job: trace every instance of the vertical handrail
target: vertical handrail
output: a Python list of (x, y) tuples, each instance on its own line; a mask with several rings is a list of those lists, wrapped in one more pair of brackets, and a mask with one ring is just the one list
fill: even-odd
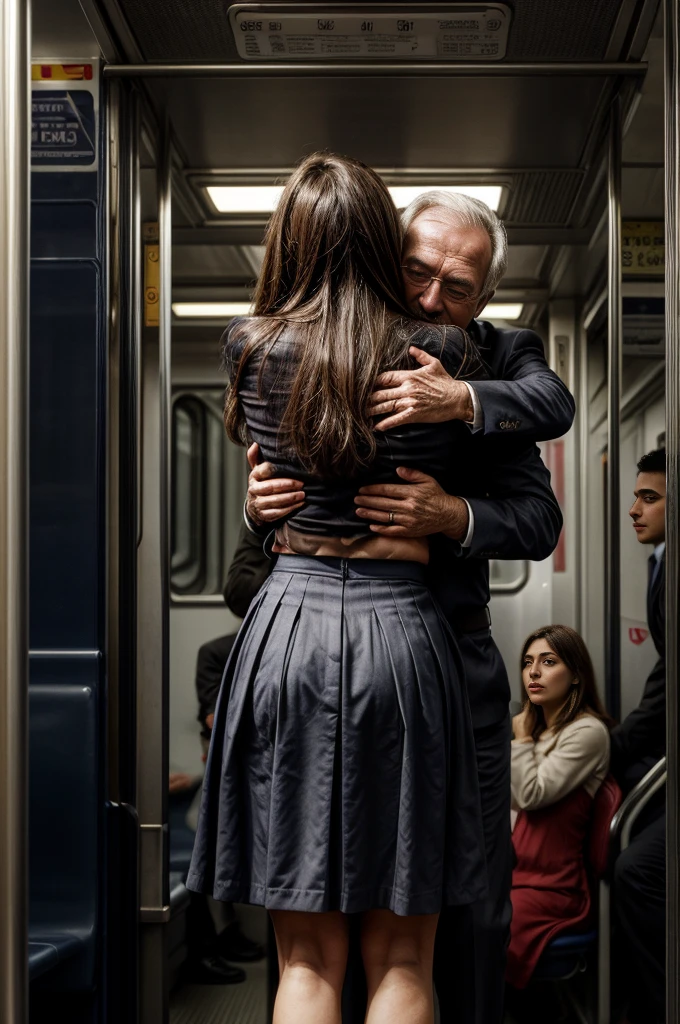
[(171, 395), (172, 246), (172, 150), (170, 124), (166, 119), (158, 172), (158, 203), (160, 283), (159, 312), (159, 338), (160, 498), (161, 589), (165, 632), (162, 663), (164, 706), (166, 713), (169, 696), (169, 614), (170, 592), (170, 530), (171, 482), (170, 477), (171, 439), (170, 435)]
[(136, 526), (137, 546), (140, 542), (142, 534), (142, 489), (143, 485), (142, 432), (142, 378), (143, 368), (142, 345), (142, 329), (144, 302), (141, 196), (141, 159), (140, 155), (142, 120), (140, 94), (136, 88), (131, 98), (132, 108), (131, 159), (131, 199), (130, 222), (131, 250), (130, 256), (131, 274), (130, 302), (131, 306), (130, 326), (135, 365), (135, 377), (136, 399), (135, 411), (136, 419), (136, 475), (137, 479), (136, 496), (137, 519)]
[(605, 683), (608, 712), (617, 720), (620, 715), (620, 666), (621, 660), (620, 637), (620, 439), (621, 353), (622, 349), (621, 274), (621, 180), (622, 146), (621, 103), (618, 95), (613, 98), (610, 114), (608, 157), (608, 373), (607, 381), (608, 393), (607, 525), (605, 547)]
[(0, 232), (0, 790), (0, 1020), (22, 1024), (28, 1020), (27, 930), (28, 674), (27, 591), (28, 381), (29, 182), (29, 134), (30, 4), (25, 0), (0, 0)]
[(665, 234), (666, 256), (665, 279), (666, 395), (667, 496), (666, 501), (666, 649), (667, 750), (667, 898), (667, 962), (666, 979), (667, 1023), (680, 1023), (680, 980), (677, 975), (680, 959), (680, 924), (679, 920), (680, 878), (678, 860), (680, 853), (680, 789), (678, 747), (680, 736), (678, 686), (680, 679), (680, 646), (678, 642), (679, 583), (678, 559), (680, 552), (678, 508), (679, 504), (678, 474), (680, 470), (680, 283), (677, 278), (680, 271), (680, 184), (679, 180), (680, 140), (680, 76), (678, 66), (680, 55), (680, 22), (677, 0), (664, 0), (665, 81)]
[(142, 385), (144, 484), (142, 512), (142, 538), (138, 549), (137, 608), (137, 790), (140, 837), (140, 1020), (166, 1022), (168, 1010), (168, 967), (165, 927), (170, 917), (168, 874), (168, 818), (169, 618), (169, 578), (170, 382), (172, 175), (169, 129), (167, 125), (157, 155), (157, 179), (159, 247), (159, 329), (145, 332)]

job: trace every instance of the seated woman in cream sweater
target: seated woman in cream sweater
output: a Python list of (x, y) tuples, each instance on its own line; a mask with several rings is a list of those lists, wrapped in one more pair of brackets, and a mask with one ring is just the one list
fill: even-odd
[(590, 913), (591, 901), (584, 855), (584, 844), (590, 820), (593, 798), (609, 769), (609, 721), (598, 696), (592, 663), (583, 639), (571, 628), (555, 624), (536, 631), (524, 643), (521, 660), (522, 679), (526, 696), (521, 713), (513, 719), (511, 778), (513, 808), (518, 814), (512, 838), (516, 856), (512, 888), (513, 917), (506, 978), (516, 989), (526, 986), (546, 945), (561, 932), (577, 930), (586, 923)]

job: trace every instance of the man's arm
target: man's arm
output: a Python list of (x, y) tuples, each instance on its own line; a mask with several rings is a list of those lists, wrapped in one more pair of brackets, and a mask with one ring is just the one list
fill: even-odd
[(538, 448), (533, 444), (522, 444), (517, 437), (510, 440), (485, 437), (484, 440), (475, 438), (475, 445), (479, 445), (479, 459), (489, 480), (488, 492), (482, 497), (466, 496), (474, 516), (474, 530), (467, 552), (468, 557), (541, 560), (549, 556), (557, 545), (563, 523), (561, 510), (550, 485), (550, 475), (541, 458)]
[[(399, 468), (399, 476), (412, 483), (371, 485), (361, 489), (355, 500), (359, 517), (372, 521), (371, 531), (389, 536), (424, 536), (442, 532), (449, 540), (454, 554), (461, 557), (541, 560), (549, 556), (557, 545), (563, 521), (559, 506), (550, 486), (550, 474), (542, 462), (537, 446), (484, 438), (474, 439), (473, 456), (470, 462), (489, 482), (485, 496), (471, 496), (472, 491), (478, 490), (470, 480), (461, 479), (460, 497), (447, 494), (434, 479), (415, 470)], [(467, 506), (473, 515), (473, 528), (470, 536)], [(391, 511), (396, 525), (388, 525)]]
[(471, 382), (481, 407), (483, 423), (480, 427), (486, 436), (511, 433), (525, 440), (543, 441), (562, 436), (571, 428), (575, 413), (574, 399), (562, 380), (548, 367), (540, 337), (531, 330), (518, 331), (509, 354), (502, 367), (502, 379)]
[(383, 431), (409, 423), (446, 421), (456, 419), (469, 423), (475, 432), (488, 437), (509, 435), (527, 441), (549, 440), (561, 436), (571, 428), (575, 412), (573, 397), (559, 377), (546, 364), (541, 338), (531, 330), (518, 331), (509, 353), (497, 363), (503, 379), (462, 381), (452, 378), (436, 358), (415, 348), (409, 352), (421, 364), (418, 370), (389, 371), (379, 377), (369, 413), (386, 417), (376, 424), (376, 429)]
[[(227, 606), (232, 613), (241, 618), (245, 616), (252, 600), (273, 567), (273, 563), (263, 551), (263, 538), (248, 530), (244, 525), (241, 529), (237, 546), (230, 564), (223, 596)], [(268, 525), (266, 532), (270, 530)]]

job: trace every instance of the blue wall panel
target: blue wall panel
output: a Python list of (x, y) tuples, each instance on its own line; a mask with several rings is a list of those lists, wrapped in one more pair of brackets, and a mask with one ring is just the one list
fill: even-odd
[(31, 649), (98, 648), (100, 582), (98, 463), (98, 333), (100, 282), (99, 268), (94, 261), (38, 261), (33, 261), (31, 280), (31, 474), (30, 565)]

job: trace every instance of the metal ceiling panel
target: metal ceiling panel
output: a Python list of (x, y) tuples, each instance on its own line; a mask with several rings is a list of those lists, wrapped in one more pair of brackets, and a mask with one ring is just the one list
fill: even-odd
[(509, 247), (507, 279), (513, 281), (536, 281), (540, 280), (542, 268), (546, 259), (547, 251), (547, 246), (533, 246), (518, 245)]
[(246, 281), (254, 279), (259, 269), (259, 263), (255, 263), (247, 250), (254, 247), (205, 244), (201, 245), (176, 245), (173, 250), (173, 279), (199, 283), (204, 280), (219, 280), (225, 283), (232, 281)]
[(355, 156), (374, 166), (402, 168), (487, 168), (494, 171), (504, 168), (578, 168), (606, 81), (594, 78), (555, 78), (541, 79), (540, 88), (531, 78), (423, 80), (325, 80), (289, 79), (276, 81), (168, 80), (146, 83), (159, 103), (167, 104), (186, 167), (244, 169), (290, 167), (311, 151), (326, 148)]
[(100, 48), (78, 0), (62, 0), (56, 5), (53, 0), (33, 0), (32, 20), (31, 55), (33, 60), (74, 57), (79, 58), (97, 58), (101, 56)]

